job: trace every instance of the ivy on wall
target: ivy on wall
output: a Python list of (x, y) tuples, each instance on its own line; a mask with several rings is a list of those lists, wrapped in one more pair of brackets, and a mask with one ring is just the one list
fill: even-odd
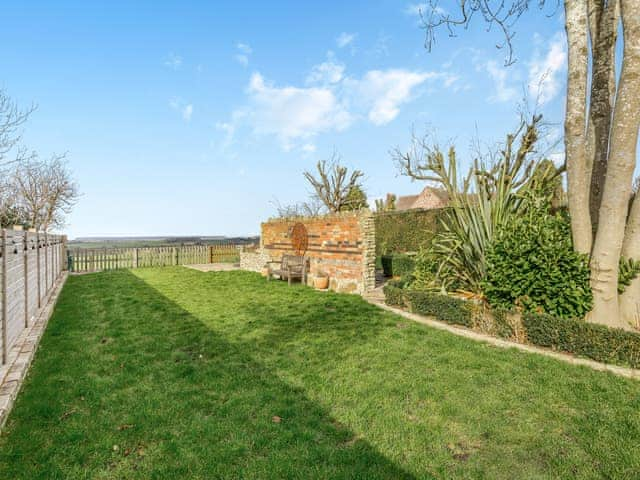
[(384, 254), (394, 253), (417, 252), (423, 247), (429, 246), (439, 226), (438, 218), (445, 209), (417, 209), (413, 210), (383, 212), (375, 214), (376, 247), (376, 255), (380, 256)]

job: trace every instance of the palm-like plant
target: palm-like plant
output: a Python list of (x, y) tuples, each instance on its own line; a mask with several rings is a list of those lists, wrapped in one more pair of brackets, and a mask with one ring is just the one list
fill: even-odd
[(489, 161), (476, 159), (464, 178), (459, 179), (458, 162), (454, 147), (450, 147), (446, 158), (437, 146), (433, 146), (423, 139), (414, 142), (411, 150), (407, 153), (395, 152), (395, 158), (402, 173), (414, 179), (433, 182), (446, 190), (450, 200), (450, 207), (441, 218), (441, 232), (435, 237), (433, 247), (439, 261), (437, 278), (444, 289), (469, 292), (476, 295), (481, 293), (481, 281), (485, 278), (486, 267), (485, 254), (499, 228), (513, 215), (518, 215), (525, 206), (522, 194), (529, 189), (540, 188), (540, 184), (549, 182), (560, 173), (552, 164), (543, 171), (537, 170), (538, 160), (531, 158), (538, 138), (538, 125), (542, 117), (536, 114), (529, 123), (523, 121), (515, 132), (507, 135), (504, 147)]

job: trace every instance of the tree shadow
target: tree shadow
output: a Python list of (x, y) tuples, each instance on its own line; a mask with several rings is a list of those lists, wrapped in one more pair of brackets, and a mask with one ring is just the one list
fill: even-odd
[[(190, 273), (197, 281), (176, 284), (174, 276), (163, 270), (162, 278), (149, 278), (149, 284), (163, 295), (177, 302), (204, 322), (214, 324), (219, 328), (224, 328), (225, 316), (242, 319), (234, 322), (226, 332), (236, 345), (243, 343), (252, 351), (268, 355), (288, 343), (304, 343), (307, 349), (329, 349), (332, 357), (336, 359), (348, 354), (357, 345), (372, 343), (384, 329), (395, 328), (395, 323), (390, 321), (387, 313), (365, 301), (358, 295), (345, 295), (328, 291), (320, 292), (299, 284), (288, 286), (286, 282), (276, 281), (268, 282), (254, 274), (247, 272), (202, 273), (196, 272)], [(184, 282), (185, 272), (175, 271)], [(223, 307), (224, 314), (218, 310)]]
[[(331, 416), (300, 389), (288, 384), (253, 356), (247, 342), (232, 342), (128, 270), (69, 278), (27, 380), (0, 440), (0, 478), (326, 478), (407, 479), (413, 477)], [(285, 336), (288, 316), (252, 303), (243, 313), (252, 317), (269, 315), (274, 327), (268, 335)], [(336, 326), (334, 321), (325, 325), (313, 312), (307, 317), (320, 334)]]

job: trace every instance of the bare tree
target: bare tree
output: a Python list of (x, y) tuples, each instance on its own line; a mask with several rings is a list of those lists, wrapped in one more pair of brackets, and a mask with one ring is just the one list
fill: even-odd
[(21, 135), (20, 128), (26, 121), (35, 108), (34, 105), (27, 109), (20, 109), (14, 101), (7, 95), (5, 91), (0, 90), (0, 168), (19, 161), (25, 156), (25, 149), (18, 149), (14, 158), (9, 158), (9, 154), (13, 149), (17, 147), (21, 139)]
[(322, 215), (326, 209), (323, 203), (314, 194), (307, 201), (289, 204), (282, 204), (276, 197), (271, 203), (275, 206), (278, 218), (310, 217)]
[[(618, 294), (619, 265), (621, 258), (640, 260), (640, 202), (633, 201), (629, 210), (640, 120), (640, 2), (636, 0), (565, 0), (565, 25), (568, 47), (568, 67), (566, 109), (564, 132), (568, 195), (573, 241), (577, 251), (590, 255), (591, 283), (595, 306), (586, 320), (621, 328), (640, 327), (640, 278), (635, 278), (622, 294)], [(458, 27), (467, 27), (474, 17), (482, 17), (490, 27), (497, 26), (503, 32), (504, 42), (500, 45), (508, 48), (507, 65), (513, 61), (512, 41), (516, 21), (533, 3), (542, 6), (552, 2), (541, 0), (458, 0), (458, 14), (443, 13), (435, 1), (430, 2), (429, 11), (422, 15), (428, 49), (433, 44), (436, 30), (444, 25), (452, 35)], [(622, 36), (622, 59), (616, 59), (617, 30), (620, 25)]]
[(7, 228), (17, 225), (22, 225), (27, 223), (24, 210), (18, 200), (18, 196), (16, 186), (12, 176), (1, 175), (0, 180), (0, 227)]
[(63, 155), (55, 155), (49, 160), (41, 162), (35, 154), (29, 160), (22, 162), (16, 167), (13, 177), (16, 191), (17, 201), (24, 213), (28, 226), (45, 231), (51, 228), (59, 228), (65, 225), (65, 214), (68, 214), (77, 201), (79, 194), (77, 185), (74, 181), (68, 169)]
[(308, 171), (304, 172), (304, 176), (309, 182), (313, 188), (315, 196), (323, 203), (329, 212), (339, 212), (349, 208), (354, 201), (360, 201), (360, 199), (354, 199), (350, 197), (350, 194), (355, 187), (360, 187), (359, 180), (365, 175), (360, 170), (354, 170), (350, 175), (347, 168), (339, 164), (340, 158), (335, 151), (329, 160), (322, 160), (317, 163), (317, 177), (312, 173)]

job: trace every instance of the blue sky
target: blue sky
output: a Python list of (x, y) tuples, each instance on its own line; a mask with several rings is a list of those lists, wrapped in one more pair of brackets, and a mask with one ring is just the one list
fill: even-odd
[[(417, 3), (397, 1), (306, 2), (114, 1), (13, 1), (3, 2), (3, 27), (0, 31), (1, 85), (18, 103), (39, 105), (25, 129), (24, 143), (45, 155), (65, 151), (83, 194), (66, 228), (71, 237), (94, 235), (239, 235), (259, 233), (259, 223), (275, 213), (274, 198), (284, 204), (306, 199), (309, 190), (301, 174), (337, 149), (346, 165), (365, 171), (364, 186), (371, 200), (388, 192), (410, 195), (423, 187), (399, 176), (388, 152), (408, 145), (412, 132), (434, 131), (442, 145), (453, 139), (462, 158), (470, 158), (469, 146), (475, 133), (488, 145), (500, 140), (517, 122), (517, 109), (525, 91), (540, 99), (539, 109), (552, 124), (551, 135), (558, 137), (563, 116), (566, 54), (561, 12), (551, 18), (534, 9), (520, 20), (514, 44), (517, 64), (504, 68), (505, 52), (494, 48), (500, 37), (479, 22), (453, 39), (441, 31), (431, 54), (423, 48), (424, 36), (418, 25)], [(441, 2), (441, 7), (454, 9), (454, 0)], [(561, 146), (549, 152), (561, 156)]]

